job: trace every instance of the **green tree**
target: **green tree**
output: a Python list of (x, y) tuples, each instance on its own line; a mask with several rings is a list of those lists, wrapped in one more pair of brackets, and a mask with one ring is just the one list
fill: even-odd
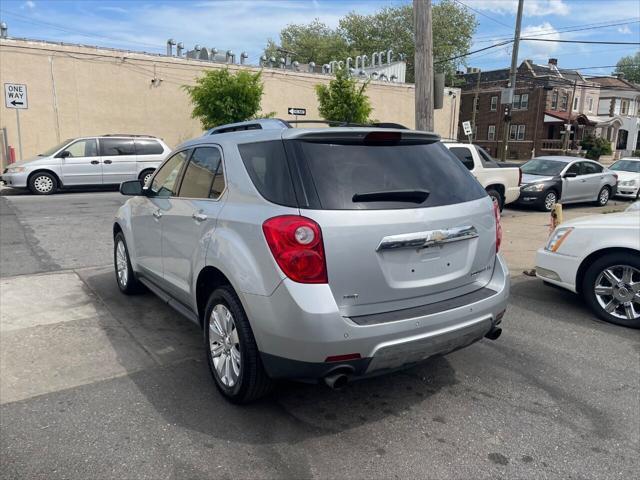
[(227, 68), (223, 69), (206, 71), (204, 75), (196, 80), (196, 86), (182, 86), (187, 92), (194, 106), (191, 117), (200, 119), (203, 128), (208, 129), (223, 124), (243, 121), (248, 119), (255, 118), (260, 109), (261, 100), (263, 93), (263, 86), (260, 72), (254, 73), (242, 70), (233, 74)]
[[(346, 58), (349, 54), (349, 50), (346, 40), (335, 30), (329, 27), (316, 18), (308, 24), (289, 24), (280, 33), (280, 48), (295, 53), (291, 56), (299, 62), (306, 63), (313, 61), (320, 66), (334, 59)], [(278, 51), (278, 45), (270, 38), (264, 52), (268, 59), (273, 56), (277, 59), (285, 55)]]
[(623, 73), (625, 80), (635, 83), (640, 83), (640, 50), (633, 55), (626, 56), (622, 58), (617, 62), (616, 67), (615, 73)]
[(353, 77), (349, 76), (345, 69), (337, 70), (335, 78), (330, 81), (328, 85), (320, 84), (315, 86), (319, 105), (319, 112), (323, 119), (333, 121), (369, 124), (369, 116), (372, 111), (369, 99), (365, 93), (367, 81), (358, 86), (358, 83)]
[(586, 151), (586, 157), (590, 159), (597, 160), (602, 155), (610, 155), (612, 152), (611, 143), (605, 138), (588, 135), (581, 141), (581, 145)]
[[(370, 57), (372, 53), (392, 49), (395, 55), (401, 53), (406, 56), (407, 66), (407, 82), (414, 82), (414, 58), (415, 46), (414, 42), (413, 9), (410, 4), (396, 7), (385, 7), (370, 15), (363, 15), (353, 12), (340, 19), (338, 28), (334, 31), (316, 19), (308, 25), (289, 25), (280, 33), (280, 43), (282, 47), (298, 54), (294, 59), (303, 62), (313, 61), (319, 65), (334, 60), (343, 60), (349, 56), (366, 55)], [(444, 0), (433, 6), (433, 28), (434, 58), (436, 71), (445, 72), (450, 80), (457, 69), (466, 64), (464, 59), (445, 62), (448, 58), (467, 53), (471, 45), (471, 40), (477, 26), (475, 16), (467, 8), (452, 0)], [(277, 47), (271, 39), (265, 52), (269, 56), (282, 56), (276, 53)]]

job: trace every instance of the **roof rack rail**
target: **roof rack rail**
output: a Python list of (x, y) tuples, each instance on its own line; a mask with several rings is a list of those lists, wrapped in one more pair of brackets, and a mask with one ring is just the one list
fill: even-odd
[(206, 132), (205, 135), (209, 135), (250, 130), (271, 129), (282, 129), (291, 128), (291, 125), (285, 120), (274, 118), (262, 118), (235, 123), (222, 125), (211, 129)]
[(157, 137), (152, 135), (140, 134), (129, 134), (120, 133), (116, 134), (108, 134), (100, 135), (98, 136), (107, 137), (135, 137), (154, 138), (159, 138)]
[(397, 123), (387, 122), (376, 122), (364, 124), (365, 123), (359, 123), (342, 121), (322, 120), (308, 120), (289, 120), (288, 122), (292, 124), (310, 124), (321, 123), (326, 124), (330, 126), (351, 127), (369, 127), (382, 128), (405, 129), (409, 129), (405, 126)]

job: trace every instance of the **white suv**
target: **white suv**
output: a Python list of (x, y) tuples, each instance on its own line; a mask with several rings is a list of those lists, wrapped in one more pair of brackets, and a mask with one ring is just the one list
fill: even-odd
[(104, 135), (69, 139), (29, 160), (12, 164), (3, 171), (2, 180), (6, 186), (17, 188), (29, 188), (32, 193), (42, 195), (51, 194), (64, 187), (99, 185), (116, 185), (128, 180), (139, 179), (146, 183), (154, 171), (170, 153), (170, 149), (160, 138), (138, 135)]

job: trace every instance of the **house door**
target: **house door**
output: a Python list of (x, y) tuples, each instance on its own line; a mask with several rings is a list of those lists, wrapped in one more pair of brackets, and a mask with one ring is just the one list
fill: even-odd
[(628, 131), (623, 129), (619, 129), (621, 130), (618, 130), (618, 135), (616, 143), (616, 150), (626, 150), (627, 146), (628, 135)]

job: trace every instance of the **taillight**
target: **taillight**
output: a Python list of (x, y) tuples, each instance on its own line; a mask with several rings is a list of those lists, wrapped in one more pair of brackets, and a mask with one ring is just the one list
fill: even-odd
[(494, 213), (496, 224), (496, 254), (499, 250), (501, 245), (502, 239), (502, 231), (500, 211), (499, 207), (497, 202), (493, 202)]
[(328, 283), (325, 257), (320, 226), (312, 220), (306, 217), (291, 215), (272, 217), (263, 223), (263, 230), (268, 245), (277, 263), (287, 277), (294, 281), (301, 283)]

